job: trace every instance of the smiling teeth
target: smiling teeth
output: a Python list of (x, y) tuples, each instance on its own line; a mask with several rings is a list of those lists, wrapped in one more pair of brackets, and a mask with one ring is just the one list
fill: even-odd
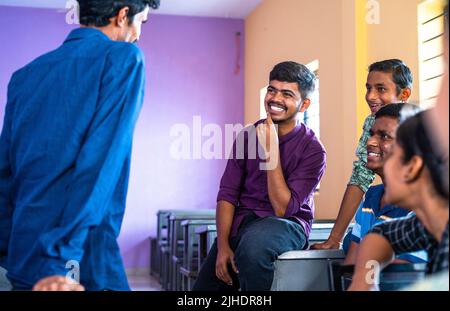
[(284, 111), (284, 109), (279, 107), (273, 106), (271, 106), (271, 109), (275, 111), (280, 112)]
[(380, 157), (380, 154), (371, 152), (370, 153), (369, 151), (368, 156), (373, 156)]

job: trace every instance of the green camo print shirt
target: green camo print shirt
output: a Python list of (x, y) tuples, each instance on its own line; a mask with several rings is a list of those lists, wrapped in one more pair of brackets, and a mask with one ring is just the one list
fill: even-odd
[(367, 152), (366, 145), (370, 134), (370, 130), (374, 124), (375, 118), (373, 115), (369, 115), (365, 120), (363, 127), (363, 131), (358, 144), (356, 151), (357, 160), (353, 162), (353, 170), (352, 175), (348, 184), (357, 186), (365, 193), (373, 182), (375, 178), (375, 173), (366, 167), (367, 163)]

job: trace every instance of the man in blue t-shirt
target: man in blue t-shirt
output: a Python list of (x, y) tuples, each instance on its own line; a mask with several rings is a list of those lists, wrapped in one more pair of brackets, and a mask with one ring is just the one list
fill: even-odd
[[(359, 244), (363, 238), (374, 225), (386, 221), (393, 219), (407, 216), (410, 212), (409, 210), (384, 203), (384, 185), (380, 184), (369, 188), (356, 214), (353, 229), (348, 235), (350, 242), (345, 260), (345, 264), (354, 264)], [(405, 106), (410, 109), (414, 109), (414, 105), (402, 104), (392, 104), (384, 107), (377, 112), (375, 116), (375, 122), (370, 131), (370, 135), (367, 144), (367, 152), (368, 156), (367, 167), (372, 170), (383, 179), (383, 171), (384, 163), (395, 141), (396, 131), (399, 124), (400, 112)], [(409, 262), (413, 263), (426, 262), (427, 256), (425, 251), (420, 251), (397, 256), (398, 262)]]

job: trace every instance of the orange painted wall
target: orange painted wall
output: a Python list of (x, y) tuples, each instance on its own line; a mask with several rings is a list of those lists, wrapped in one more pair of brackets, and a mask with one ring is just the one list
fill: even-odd
[[(351, 172), (354, 153), (361, 130), (362, 123), (369, 112), (364, 99), (367, 68), (370, 63), (376, 60), (395, 57), (404, 59), (412, 69), (414, 75), (418, 76), (417, 25), (417, 5), (420, 0), (378, 0), (380, 5), (380, 25), (368, 25), (366, 21), (366, 0), (265, 0), (246, 18), (245, 87), (245, 123), (255, 122), (259, 117), (259, 107), (260, 89), (268, 84), (268, 75), (273, 66), (280, 61), (291, 60), (306, 64), (314, 60), (319, 59), (321, 120), (321, 139), (327, 149), (328, 161), (327, 171), (322, 181), (320, 194), (316, 198), (316, 218), (321, 219), (335, 218), (339, 209), (340, 202)], [(416, 84), (413, 99), (418, 99), (418, 88)]]

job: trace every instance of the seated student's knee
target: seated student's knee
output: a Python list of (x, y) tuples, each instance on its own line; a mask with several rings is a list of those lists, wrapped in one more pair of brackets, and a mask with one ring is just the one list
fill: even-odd
[(260, 239), (253, 236), (247, 235), (242, 238), (235, 252), (235, 260), (239, 271), (249, 268), (258, 266), (262, 264), (263, 265), (276, 259), (277, 254), (272, 248), (268, 240)]
[(273, 216), (264, 218), (250, 227), (247, 233), (253, 233), (255, 239), (261, 240), (265, 243), (275, 244), (273, 246), (281, 246), (287, 242), (291, 242), (288, 244), (294, 244), (293, 247), (296, 248), (295, 244), (306, 244), (306, 236), (303, 227), (299, 224), (291, 220), (283, 218), (275, 217)]
[(299, 225), (295, 222), (289, 219), (279, 217), (271, 216), (272, 217), (267, 217), (263, 220), (267, 226), (273, 230), (274, 231), (279, 231), (284, 233), (287, 231), (296, 230)]
[(277, 256), (281, 253), (289, 250), (302, 248), (306, 240), (302, 229), (299, 230), (297, 226), (300, 226), (290, 221), (285, 219), (273, 217), (266, 217), (253, 224), (243, 233), (236, 250), (236, 255), (238, 259), (248, 262), (257, 262), (260, 260), (275, 260)]

